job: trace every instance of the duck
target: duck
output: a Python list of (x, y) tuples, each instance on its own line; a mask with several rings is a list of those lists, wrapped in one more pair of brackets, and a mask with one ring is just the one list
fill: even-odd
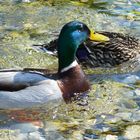
[[(112, 32), (100, 31), (99, 33), (97, 30), (97, 33), (104, 35), (109, 38), (109, 41), (103, 41), (97, 42), (92, 40), (88, 40), (82, 43), (78, 49), (77, 48), (76, 57), (78, 62), (83, 66), (92, 68), (99, 67), (116, 67), (128, 61), (136, 58), (139, 53), (140, 55), (140, 43), (139, 39), (136, 38), (128, 35), (127, 34)], [(57, 56), (57, 43), (58, 39), (54, 39), (56, 40), (53, 40), (47, 44), (37, 45), (33, 45), (33, 47), (38, 49), (40, 51), (50, 54), (54, 56)], [(95, 30), (94, 33), (96, 33)]]
[(63, 26), (60, 33), (57, 43), (58, 57), (58, 73), (46, 73), (47, 69), (43, 69), (27, 68), (19, 70), (14, 69), (10, 70), (11, 69), (0, 70), (0, 109), (16, 109), (29, 108), (38, 106), (46, 104), (51, 106), (58, 103), (58, 102), (63, 100), (67, 103), (73, 97), (75, 93), (82, 93), (90, 90), (90, 84), (84, 73), (81, 68), (76, 59), (76, 52), (80, 44), (88, 39), (98, 41), (108, 41), (109, 38), (101, 34), (95, 33), (88, 28), (87, 25), (79, 21), (71, 21)]

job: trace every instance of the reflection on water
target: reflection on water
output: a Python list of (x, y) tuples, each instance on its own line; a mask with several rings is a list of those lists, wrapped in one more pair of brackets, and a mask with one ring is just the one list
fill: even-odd
[[(81, 140), (96, 139), (107, 140), (130, 139), (139, 138), (140, 128), (139, 124), (140, 120), (140, 112), (139, 108), (140, 104), (140, 81), (139, 62), (135, 63), (133, 62), (129, 62), (114, 69), (103, 69), (99, 68), (94, 70), (86, 70), (91, 83), (92, 83), (92, 90), (87, 95), (86, 93), (71, 103), (67, 104), (63, 103), (59, 106), (48, 110), (45, 106), (43, 107), (30, 110), (0, 110), (0, 139), (26, 139), (35, 140), (74, 139)], [(140, 39), (140, 3), (136, 0), (118, 0), (116, 1), (98, 0), (80, 3), (79, 1), (68, 1), (62, 5), (60, 4), (63, 0), (42, 3), (38, 1), (32, 0), (28, 1), (24, 0), (0, 0), (0, 58), (1, 68), (38, 67), (44, 68), (48, 67), (53, 70), (57, 68), (57, 60), (54, 58), (43, 53), (37, 52), (30, 47), (34, 44), (42, 44), (54, 39), (63, 25), (70, 20), (79, 20), (84, 22), (96, 30), (102, 30), (126, 33), (134, 35)], [(117, 74), (119, 73), (127, 73), (125, 74)]]

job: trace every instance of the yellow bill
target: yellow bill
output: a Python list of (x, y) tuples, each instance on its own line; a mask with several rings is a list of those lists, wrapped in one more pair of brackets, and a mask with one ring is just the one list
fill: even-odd
[(90, 30), (90, 38), (89, 36), (90, 40), (91, 40), (99, 42), (103, 42), (111, 40), (108, 38), (108, 37), (98, 33), (93, 32), (95, 31)]

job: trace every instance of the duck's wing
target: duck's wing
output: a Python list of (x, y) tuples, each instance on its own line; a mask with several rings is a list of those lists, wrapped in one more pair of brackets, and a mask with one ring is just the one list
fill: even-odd
[(45, 75), (43, 75), (43, 74), (39, 72), (35, 72), (29, 71), (27, 73), (27, 70), (23, 71), (25, 70), (0, 70), (0, 90), (13, 91), (15, 91), (23, 89), (29, 86), (31, 86), (38, 82), (42, 81), (46, 79)]
[(0, 107), (1, 109), (12, 108), (27, 108), (37, 106), (43, 104), (48, 104), (50, 100), (51, 101), (58, 99), (62, 99), (62, 94), (56, 80), (52, 79), (48, 79), (45, 75), (33, 72), (17, 71), (13, 70), (15, 71), (9, 70), (11, 71), (5, 70), (7, 71), (0, 71)]

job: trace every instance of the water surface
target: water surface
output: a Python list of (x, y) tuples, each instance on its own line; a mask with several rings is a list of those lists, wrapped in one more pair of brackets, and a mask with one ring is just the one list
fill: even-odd
[[(139, 139), (140, 127), (140, 112), (139, 108), (140, 104), (140, 89), (139, 82), (140, 84), (139, 62), (135, 64), (128, 62), (114, 69), (108, 68), (85, 69), (92, 85), (92, 89), (90, 92), (79, 97), (71, 103), (67, 104), (63, 102), (58, 106), (51, 108), (44, 107), (22, 110), (0, 110), (0, 139), (13, 139), (48, 140), (52, 140), (57, 139), (61, 140), (65, 139), (86, 140), (98, 139), (102, 140), (121, 139), (132, 139), (136, 138)], [(140, 2), (136, 0), (99, 0), (86, 2), (72, 1), (49, 1), (45, 2), (32, 0), (10, 0), (0, 0), (0, 68), (20, 68), (27, 67), (44, 68), (49, 67), (52, 71), (56, 71), (57, 67), (57, 59), (52, 56), (37, 51), (32, 48), (32, 44), (44, 44), (55, 38), (64, 24), (72, 20), (79, 20), (87, 24), (88, 26), (97, 30), (111, 31), (125, 33), (140, 38)]]

